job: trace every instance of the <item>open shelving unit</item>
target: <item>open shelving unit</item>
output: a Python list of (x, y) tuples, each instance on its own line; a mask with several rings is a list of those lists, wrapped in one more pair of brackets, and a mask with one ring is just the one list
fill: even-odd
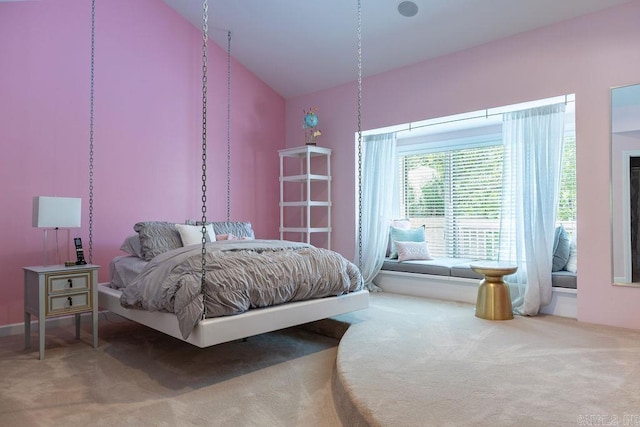
[(310, 145), (279, 150), (280, 164), (280, 239), (287, 240), (293, 240), (292, 236), (299, 235), (298, 241), (312, 244), (312, 234), (326, 233), (326, 246), (329, 250), (331, 246), (331, 174), (330, 163), (331, 149)]

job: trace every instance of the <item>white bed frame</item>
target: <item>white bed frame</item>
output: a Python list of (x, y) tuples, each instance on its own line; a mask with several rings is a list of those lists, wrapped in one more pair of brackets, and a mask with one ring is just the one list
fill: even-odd
[(173, 313), (161, 312), (154, 312), (125, 308), (120, 305), (120, 291), (109, 287), (105, 284), (100, 284), (98, 288), (99, 300), (99, 306), (121, 316), (202, 348), (222, 343), (294, 326), (366, 308), (369, 306), (369, 296), (366, 290), (359, 291), (339, 296), (289, 303), (266, 308), (252, 309), (244, 313), (237, 315), (205, 319), (200, 321), (186, 340), (181, 335), (176, 317)]

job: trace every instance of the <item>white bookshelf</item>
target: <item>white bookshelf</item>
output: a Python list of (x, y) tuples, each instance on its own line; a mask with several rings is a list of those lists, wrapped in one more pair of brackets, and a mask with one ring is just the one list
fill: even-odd
[(310, 145), (279, 150), (280, 164), (280, 238), (286, 240), (293, 240), (293, 236), (298, 236), (298, 241), (312, 243), (312, 235), (316, 233), (324, 233), (326, 237), (326, 247), (330, 249), (331, 245), (331, 172), (330, 165), (331, 149)]

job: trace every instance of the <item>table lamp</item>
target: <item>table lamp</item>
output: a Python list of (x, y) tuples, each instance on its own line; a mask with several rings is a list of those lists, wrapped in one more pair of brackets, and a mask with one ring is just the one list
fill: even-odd
[(79, 228), (81, 225), (81, 198), (60, 197), (38, 196), (33, 197), (32, 226), (44, 229), (43, 240), (43, 265), (48, 265), (48, 257), (47, 238), (49, 229), (56, 229), (56, 254), (58, 263), (61, 264), (60, 259), (57, 230), (61, 228), (67, 228), (67, 261), (70, 257), (69, 249), (70, 233), (69, 228)]

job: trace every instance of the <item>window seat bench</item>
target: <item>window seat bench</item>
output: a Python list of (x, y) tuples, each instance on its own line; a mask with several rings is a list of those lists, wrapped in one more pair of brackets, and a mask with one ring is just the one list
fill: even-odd
[[(386, 292), (474, 304), (476, 303), (478, 286), (481, 275), (472, 271), (469, 264), (475, 260), (470, 259), (450, 258), (441, 258), (428, 261), (405, 261), (400, 263), (396, 260), (385, 259), (382, 269), (374, 279), (373, 283)], [(552, 300), (549, 304), (541, 308), (541, 312), (566, 317), (577, 318), (577, 274), (566, 271), (552, 273)]]
[[(382, 266), (382, 270), (389, 271), (396, 271), (408, 273), (414, 273), (463, 278), (481, 280), (483, 276), (475, 272), (470, 268), (470, 264), (474, 261), (473, 259), (455, 258), (439, 258), (431, 260), (409, 261), (398, 262), (398, 260), (386, 258)], [(552, 286), (555, 287), (571, 289), (577, 289), (577, 277), (576, 273), (565, 271), (552, 272)]]

